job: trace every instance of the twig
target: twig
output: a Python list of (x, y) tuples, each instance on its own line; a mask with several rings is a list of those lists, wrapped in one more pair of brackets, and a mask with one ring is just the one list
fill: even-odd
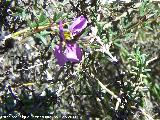
[(141, 111), (142, 115), (143, 115), (149, 119), (147, 120), (154, 120), (153, 117), (146, 113), (144, 109), (138, 109)]
[(117, 99), (116, 106), (115, 105), (115, 110), (118, 110), (118, 108), (121, 102), (121, 99), (115, 94), (113, 93), (115, 92), (113, 92), (106, 87), (106, 86), (101, 83), (103, 82), (100, 82), (97, 78), (96, 79), (92, 73), (91, 76), (97, 80), (99, 85), (100, 85), (103, 90), (105, 90), (105, 92), (109, 93), (113, 98)]
[(118, 96), (113, 93), (112, 91), (107, 88), (97, 79), (98, 83), (102, 88), (104, 90), (112, 96), (113, 98), (118, 99)]
[(15, 38), (20, 35), (27, 33), (34, 32), (32, 33), (43, 31), (41, 30), (45, 30), (49, 27), (51, 26), (49, 25), (45, 25), (47, 26), (42, 26), (36, 27), (32, 29), (30, 28), (26, 28), (14, 33), (8, 35), (4, 37), (5, 38), (1, 41), (4, 41), (10, 38)]
[(157, 56), (153, 58), (147, 61), (146, 60), (146, 65), (148, 65), (159, 59), (159, 56)]

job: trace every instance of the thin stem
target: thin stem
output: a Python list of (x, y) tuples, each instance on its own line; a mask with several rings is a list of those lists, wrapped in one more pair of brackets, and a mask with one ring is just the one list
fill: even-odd
[(101, 88), (111, 95), (113, 98), (118, 99), (119, 97), (118, 96), (113, 93), (115, 92), (113, 92), (107, 88), (106, 87), (106, 86), (101, 83), (103, 82), (101, 82), (97, 79), (95, 78), (93, 74), (92, 73), (92, 77), (96, 79), (98, 82), (98, 83), (101, 87)]

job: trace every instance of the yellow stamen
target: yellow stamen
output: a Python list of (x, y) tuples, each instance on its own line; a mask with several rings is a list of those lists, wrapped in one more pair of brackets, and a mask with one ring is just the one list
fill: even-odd
[(69, 31), (64, 31), (64, 36), (65, 40), (66, 40), (70, 41), (72, 38), (71, 32)]

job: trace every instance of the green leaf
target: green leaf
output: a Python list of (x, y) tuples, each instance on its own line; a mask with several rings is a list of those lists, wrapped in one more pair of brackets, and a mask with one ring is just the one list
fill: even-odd
[(40, 38), (40, 40), (41, 40), (43, 44), (47, 45), (47, 43), (46, 38), (39, 33), (38, 34), (37, 32), (36, 37)]
[(40, 34), (41, 36), (45, 36), (51, 33), (45, 30), (43, 31), (41, 31)]
[(58, 20), (62, 17), (63, 13), (61, 12), (58, 13), (58, 14), (55, 12), (53, 19), (54, 22), (58, 22)]
[(154, 93), (158, 96), (159, 99), (160, 97), (160, 95), (157, 89), (156, 88), (155, 86), (153, 89)]
[(119, 39), (115, 39), (117, 40), (113, 41), (113, 44), (120, 48), (124, 47), (121, 45), (123, 44), (121, 44)]
[(43, 11), (39, 17), (39, 23), (46, 21), (47, 18), (45, 14), (44, 13)]
[(140, 8), (140, 16), (144, 16), (144, 4), (142, 4), (142, 6)]
[(145, 3), (144, 1), (140, 7), (140, 16), (144, 16), (145, 10), (146, 0)]
[(132, 33), (126, 33), (125, 35), (125, 39), (129, 40), (134, 34)]
[(149, 26), (145, 26), (145, 28), (149, 30), (154, 30)]
[(20, 7), (16, 7), (15, 10), (16, 8), (16, 12), (21, 13), (25, 10)]
[(41, 12), (41, 13), (42, 14), (38, 15), (34, 12), (33, 12), (36, 17), (38, 20), (37, 22), (32, 22), (31, 25), (29, 20), (28, 24), (29, 23), (31, 28), (33, 28), (39, 26), (43, 26), (48, 25), (49, 21), (49, 20), (44, 13), (45, 12)]
[(54, 14), (53, 21), (56, 21), (57, 13), (55, 12)]
[(33, 28), (39, 26), (38, 23), (34, 22), (30, 24), (30, 22), (28, 22), (30, 27)]
[(155, 86), (159, 91), (160, 93), (160, 85), (156, 84), (155, 85)]
[(44, 26), (48, 24), (49, 22), (49, 20), (47, 18), (45, 21), (37, 23), (40, 25), (38, 26)]
[(55, 44), (52, 40), (51, 44), (51, 48), (54, 49), (55, 45)]

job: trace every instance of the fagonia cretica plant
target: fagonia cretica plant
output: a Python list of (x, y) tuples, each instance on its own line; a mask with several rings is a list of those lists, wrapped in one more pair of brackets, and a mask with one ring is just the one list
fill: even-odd
[(35, 116), (47, 116), (53, 119), (57, 117), (58, 119), (65, 118), (88, 119), (127, 120), (148, 120), (159, 119), (160, 114), (159, 109), (160, 104), (159, 99), (160, 88), (159, 83), (159, 39), (159, 4), (148, 2), (151, 0), (144, 0), (141, 2), (132, 1), (127, 3), (116, 1), (110, 3), (106, 0), (77, 0), (73, 1), (69, 0), (42, 0), (38, 1), (14, 0), (0, 1), (0, 15), (2, 19), (0, 23), (0, 97), (0, 117), (10, 115), (10, 117), (20, 115), (27, 116), (32, 119)]

